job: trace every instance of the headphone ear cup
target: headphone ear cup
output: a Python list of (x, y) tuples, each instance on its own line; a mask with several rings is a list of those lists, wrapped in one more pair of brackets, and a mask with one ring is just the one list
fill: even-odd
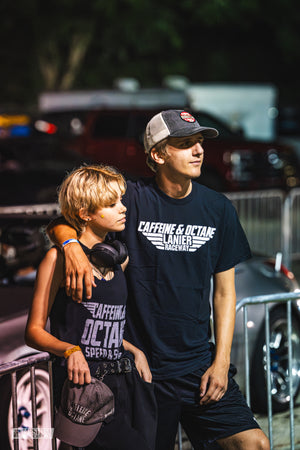
[(99, 243), (94, 245), (90, 251), (89, 255), (91, 262), (97, 266), (109, 267), (113, 267), (117, 264), (122, 264), (126, 259), (128, 254), (126, 246), (119, 241), (113, 241), (109, 243)]
[(110, 242), (110, 246), (111, 245), (117, 250), (118, 254), (118, 259), (117, 264), (121, 264), (125, 261), (128, 256), (128, 252), (127, 248), (125, 244), (117, 240)]

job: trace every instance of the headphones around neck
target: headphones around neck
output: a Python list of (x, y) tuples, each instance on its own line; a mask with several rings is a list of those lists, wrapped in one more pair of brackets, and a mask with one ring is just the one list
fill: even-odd
[(115, 241), (111, 241), (103, 243), (97, 243), (90, 249), (89, 253), (90, 261), (94, 264), (99, 267), (113, 267), (118, 264), (122, 264), (126, 260), (128, 253), (126, 245), (117, 240), (113, 240)]

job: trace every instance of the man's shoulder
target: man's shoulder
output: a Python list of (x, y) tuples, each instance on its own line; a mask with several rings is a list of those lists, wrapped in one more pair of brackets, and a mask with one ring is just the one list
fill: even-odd
[(220, 192), (214, 190), (205, 186), (200, 183), (193, 181), (193, 190), (195, 191), (195, 195), (199, 196), (203, 200), (207, 201), (208, 203), (211, 202), (217, 202), (225, 204), (231, 203), (229, 199), (226, 196), (226, 195)]

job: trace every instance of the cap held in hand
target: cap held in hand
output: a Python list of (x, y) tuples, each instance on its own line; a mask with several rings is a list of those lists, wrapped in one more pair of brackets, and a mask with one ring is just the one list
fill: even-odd
[(89, 445), (95, 438), (101, 427), (103, 422), (112, 416), (114, 412), (114, 397), (112, 392), (106, 384), (99, 380), (92, 377), (91, 383), (82, 386), (74, 383), (66, 379), (63, 386), (60, 406), (55, 415), (54, 432), (54, 436), (66, 443), (74, 446), (81, 447)]

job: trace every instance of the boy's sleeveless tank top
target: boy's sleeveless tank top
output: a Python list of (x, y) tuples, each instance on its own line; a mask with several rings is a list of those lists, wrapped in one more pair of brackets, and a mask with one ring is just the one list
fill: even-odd
[(115, 268), (113, 279), (108, 281), (100, 280), (95, 277), (96, 287), (92, 289), (92, 298), (87, 300), (84, 294), (82, 303), (77, 303), (67, 296), (64, 287), (59, 289), (50, 313), (50, 327), (51, 333), (59, 339), (81, 347), (83, 353), (87, 360), (93, 361), (106, 360), (116, 360), (121, 358), (123, 353), (123, 348), (122, 344), (125, 322), (127, 293), (127, 289), (125, 277), (120, 265)]

